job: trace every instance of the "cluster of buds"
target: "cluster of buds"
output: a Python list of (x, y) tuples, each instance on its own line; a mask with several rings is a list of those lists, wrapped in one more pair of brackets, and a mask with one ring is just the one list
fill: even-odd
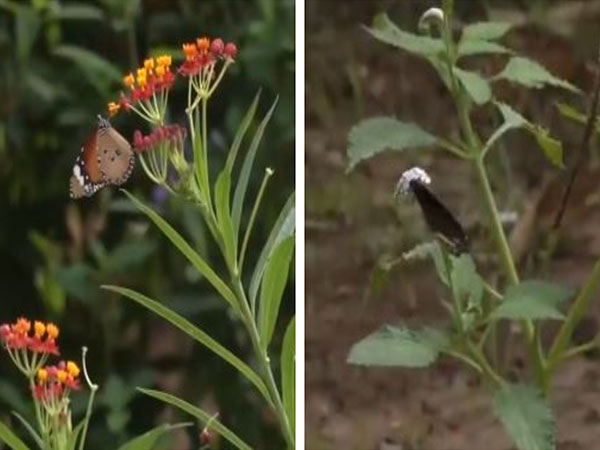
[(79, 378), (80, 370), (79, 366), (73, 361), (62, 361), (57, 365), (47, 366), (40, 368), (37, 372), (37, 383), (35, 384), (33, 393), (36, 399), (50, 409), (65, 398), (69, 390), (80, 390), (80, 382)]
[(127, 111), (132, 110), (144, 118), (152, 122), (160, 122), (164, 115), (166, 107), (167, 95), (174, 83), (176, 76), (171, 70), (172, 59), (171, 55), (164, 54), (155, 58), (147, 58), (141, 67), (136, 70), (135, 73), (130, 73), (123, 78), (123, 83), (129, 90), (129, 96), (122, 92), (118, 102), (109, 102), (108, 107), (109, 115), (113, 116), (123, 109)]
[(186, 129), (178, 125), (164, 125), (156, 128), (149, 135), (143, 135), (139, 129), (135, 131), (133, 137), (133, 144), (134, 150), (139, 154), (141, 165), (148, 176), (156, 183), (160, 185), (166, 186), (170, 161), (173, 166), (179, 174), (186, 174), (188, 171), (188, 166), (184, 154), (184, 141), (186, 134)]
[(55, 325), (51, 323), (44, 323), (40, 321), (35, 321), (32, 326), (32, 322), (24, 318), (19, 318), (14, 324), (4, 324), (0, 325), (0, 340), (15, 364), (22, 372), (28, 376), (32, 376), (45, 362), (49, 354), (59, 355), (59, 351), (56, 341), (59, 334), (59, 328)]

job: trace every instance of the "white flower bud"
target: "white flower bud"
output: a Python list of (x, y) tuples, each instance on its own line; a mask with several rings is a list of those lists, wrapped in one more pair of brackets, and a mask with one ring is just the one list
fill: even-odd
[(444, 20), (444, 13), (442, 9), (433, 7), (423, 13), (419, 21), (418, 25), (419, 29), (424, 30), (429, 25), (435, 21), (440, 27)]

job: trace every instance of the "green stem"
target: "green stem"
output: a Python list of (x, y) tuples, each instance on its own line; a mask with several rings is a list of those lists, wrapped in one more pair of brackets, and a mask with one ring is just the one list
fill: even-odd
[(98, 389), (98, 385), (91, 382), (87, 371), (86, 358), (87, 348), (83, 346), (82, 353), (82, 360), (83, 370), (84, 376), (86, 380), (91, 391), (86, 410), (86, 415), (84, 419), (84, 423), (81, 436), (79, 443), (79, 450), (83, 450), (85, 443), (89, 422), (91, 417), (92, 407), (95, 395)]
[(273, 402), (274, 409), (277, 416), (286, 442), (289, 449), (295, 449), (293, 433), (279, 392), (275, 381), (267, 352), (263, 350), (260, 342), (260, 338), (254, 317), (251, 312), (249, 306), (240, 278), (237, 276), (233, 281), (233, 287), (235, 295), (238, 297), (243, 320), (244, 321), (250, 336), (255, 354), (259, 363), (265, 384)]
[(589, 303), (596, 292), (600, 281), (600, 260), (598, 260), (594, 266), (592, 271), (570, 308), (566, 318), (555, 338), (548, 357), (548, 371), (552, 370), (562, 358), (564, 352), (570, 340), (576, 326), (587, 309)]

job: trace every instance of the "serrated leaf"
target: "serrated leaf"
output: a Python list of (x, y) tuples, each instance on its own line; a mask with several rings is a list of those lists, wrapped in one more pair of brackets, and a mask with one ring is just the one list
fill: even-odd
[(509, 287), (505, 293), (503, 301), (491, 314), (491, 318), (500, 319), (500, 318), (511, 319), (555, 319), (559, 320), (564, 318), (563, 314), (556, 308), (573, 294), (570, 290), (561, 285), (537, 280), (528, 280)]
[(454, 295), (462, 301), (466, 301), (467, 310), (474, 308), (480, 308), (484, 290), (484, 283), (477, 271), (473, 259), (469, 254), (464, 253), (457, 257), (451, 257), (452, 269), (451, 273)]
[(289, 421), (292, 432), (295, 433), (295, 317), (292, 317), (287, 327), (284, 337), (282, 346), (280, 363), (281, 369), (281, 388), (284, 407)]
[(120, 446), (118, 450), (152, 450), (161, 437), (170, 432), (177, 429), (191, 426), (194, 424), (188, 423), (182, 423), (178, 424), (162, 424), (132, 439), (126, 443)]
[(490, 85), (487, 80), (477, 73), (463, 70), (457, 67), (454, 67), (454, 72), (462, 85), (476, 104), (482, 105), (490, 101), (492, 97), (492, 91)]
[(398, 151), (413, 147), (423, 147), (430, 146), (436, 143), (438, 139), (414, 124), (402, 122), (392, 117), (377, 117), (368, 119), (362, 121), (351, 129), (348, 139), (349, 143), (347, 153), (349, 160), (349, 171), (361, 161), (369, 158), (385, 150), (394, 150)]
[(512, 26), (512, 24), (505, 22), (486, 21), (484, 22), (480, 22), (472, 23), (464, 27), (462, 33), (462, 38), (472, 40), (496, 40), (501, 38), (509, 31)]
[(510, 49), (497, 43), (483, 40), (461, 40), (459, 43), (457, 52), (459, 57), (483, 54), (505, 54), (512, 53), (514, 52)]
[(401, 30), (390, 20), (386, 13), (375, 16), (372, 27), (366, 30), (377, 39), (383, 42), (402, 49), (417, 55), (426, 56), (436, 55), (444, 50), (444, 45), (442, 40), (425, 36), (422, 36)]
[(417, 330), (413, 330), (400, 326), (385, 325), (377, 331), (354, 345), (348, 357), (348, 362), (356, 365), (378, 366), (427, 367), (436, 360), (439, 353), (447, 344), (447, 338), (441, 331), (430, 328), (424, 328)]
[(493, 399), (493, 410), (504, 426), (506, 430), (519, 450), (556, 450), (556, 427), (554, 418), (551, 408), (538, 391), (530, 387), (522, 385), (509, 385), (496, 392)]
[(563, 151), (561, 142), (551, 137), (546, 129), (540, 126), (531, 123), (508, 105), (500, 102), (495, 102), (503, 117), (504, 121), (502, 125), (493, 133), (485, 144), (483, 152), (486, 153), (491, 147), (503, 134), (512, 129), (519, 128), (523, 128), (531, 133), (534, 137), (539, 146), (544, 152), (549, 161), (558, 167), (563, 167)]
[(538, 63), (530, 59), (518, 56), (514, 56), (509, 61), (501, 73), (495, 77), (499, 79), (504, 79), (531, 88), (542, 88), (548, 85), (562, 88), (576, 93), (580, 93), (579, 89), (570, 83), (554, 76), (545, 68)]

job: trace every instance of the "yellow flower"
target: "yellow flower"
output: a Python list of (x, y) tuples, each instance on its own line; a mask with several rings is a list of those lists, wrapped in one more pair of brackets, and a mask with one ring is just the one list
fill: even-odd
[(79, 375), (80, 371), (80, 369), (77, 364), (71, 361), (68, 361), (67, 364), (67, 372), (74, 378), (75, 378)]
[(132, 89), (134, 88), (134, 84), (135, 80), (134, 75), (131, 73), (128, 74), (128, 75), (123, 78), (123, 81), (126, 86)]
[(156, 67), (155, 72), (159, 79), (163, 79), (162, 78), (166, 72), (166, 70), (164, 66), (160, 65)]
[(145, 68), (141, 68), (137, 70), (137, 82), (138, 86), (142, 88), (146, 86), (147, 78), (147, 72)]
[(48, 373), (46, 369), (40, 368), (37, 373), (37, 377), (39, 381), (40, 382), (42, 383), (46, 381), (48, 377)]
[(109, 102), (108, 104), (108, 108), (109, 116), (113, 116), (117, 114), (119, 112), (120, 108), (120, 104), (115, 102)]
[(64, 370), (58, 370), (56, 375), (59, 382), (64, 383), (68, 376), (67, 372)]
[(45, 324), (39, 321), (35, 321), (34, 324), (34, 332), (36, 337), (39, 338), (40, 338), (45, 334), (46, 328)]
[[(171, 55), (166, 54), (158, 56), (157, 59), (157, 64), (159, 67), (168, 68), (170, 67), (172, 63), (172, 59)], [(157, 70), (158, 72), (158, 67)]]
[(58, 337), (59, 333), (59, 328), (55, 325), (52, 323), (48, 323), (46, 326), (46, 330), (49, 338), (51, 339), (55, 339)]
[(149, 58), (144, 61), (144, 67), (150, 75), (152, 72), (153, 67), (154, 69), (154, 60), (153, 58)]

